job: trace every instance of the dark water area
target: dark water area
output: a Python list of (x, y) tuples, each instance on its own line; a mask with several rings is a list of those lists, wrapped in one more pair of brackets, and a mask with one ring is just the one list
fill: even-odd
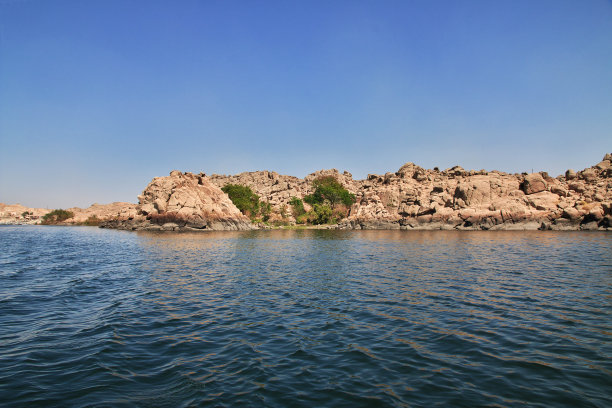
[(114, 406), (173, 407), (189, 406), (250, 407), (410, 407), (453, 406), (612, 407), (612, 234), (603, 232), (375, 231), (329, 231), (325, 230), (218, 232), (196, 234), (138, 233), (91, 228), (7, 226), (0, 229), (0, 405), (10, 407), (81, 407)]

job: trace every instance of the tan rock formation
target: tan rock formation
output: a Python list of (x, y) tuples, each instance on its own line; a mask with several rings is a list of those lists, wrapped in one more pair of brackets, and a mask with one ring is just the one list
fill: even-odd
[[(247, 185), (264, 200), (271, 203), (273, 211), (279, 214), (282, 208), (288, 208), (292, 197), (302, 198), (312, 192), (311, 183), (314, 178), (324, 175), (333, 175), (350, 191), (356, 195), (356, 202), (351, 208), (348, 217), (339, 224), (339, 228), (438, 229), (534, 229), (542, 228), (559, 229), (608, 229), (611, 225), (610, 204), (612, 200), (612, 170), (610, 166), (612, 156), (608, 154), (597, 165), (579, 172), (568, 170), (564, 177), (552, 178), (545, 172), (521, 175), (495, 171), (468, 171), (457, 165), (444, 171), (424, 169), (412, 163), (406, 163), (397, 172), (381, 175), (371, 174), (364, 180), (354, 180), (348, 172), (341, 173), (336, 170), (323, 170), (309, 175), (302, 179), (267, 171), (244, 173), (232, 176), (213, 175), (210, 180), (219, 187), (229, 183)], [(586, 208), (583, 203), (600, 203)], [(290, 214), (284, 218), (294, 222)]]
[(523, 181), (522, 188), (525, 194), (529, 195), (530, 194), (538, 193), (547, 190), (547, 184), (546, 182), (540, 173), (533, 173), (526, 176)]
[(238, 230), (253, 229), (249, 219), (240, 212), (225, 193), (215, 185), (203, 174), (184, 173), (174, 170), (166, 177), (157, 177), (153, 179), (138, 198), (140, 203), (135, 209), (135, 214), (130, 214), (105, 223), (101, 226), (113, 228), (156, 230)]
[[(315, 178), (326, 176), (333, 176), (346, 188), (353, 193), (357, 191), (358, 185), (354, 182), (350, 173), (346, 172), (340, 173), (335, 169), (317, 171), (301, 179), (293, 176), (281, 175), (276, 172), (268, 171), (244, 172), (237, 175), (229, 176), (213, 174), (210, 178), (211, 182), (220, 188), (228, 184), (236, 184), (250, 187), (260, 198), (261, 201), (271, 204), (272, 215), (271, 220), (284, 220), (290, 222), (296, 221), (291, 211), (291, 207), (289, 203), (293, 197), (302, 199), (306, 195), (313, 193), (312, 182)], [(305, 204), (306, 209), (309, 210), (308, 204)]]
[(24, 206), (20, 204), (8, 204), (0, 203), (0, 224), (36, 224), (40, 223), (40, 218), (51, 211), (43, 208), (32, 208)]
[(96, 203), (85, 209), (74, 207), (66, 209), (74, 214), (74, 216), (66, 221), (67, 224), (80, 224), (88, 221), (94, 219), (101, 221), (112, 219), (119, 217), (127, 217), (136, 215), (136, 204), (124, 202), (116, 202), (108, 204), (100, 204)]
[[(412, 163), (405, 163), (397, 172), (381, 175), (371, 174), (364, 180), (354, 180), (351, 174), (334, 169), (317, 171), (302, 179), (269, 171), (249, 172), (231, 176), (195, 174), (172, 171), (170, 176), (154, 178), (139, 197), (139, 204), (115, 203), (104, 205), (95, 204), (86, 209), (70, 208), (76, 215), (67, 223), (80, 223), (92, 216), (108, 221), (102, 225), (115, 228), (163, 230), (256, 229), (239, 211), (220, 188), (229, 183), (249, 186), (265, 202), (270, 203), (272, 211), (271, 221), (278, 220), (296, 222), (289, 203), (293, 197), (301, 198), (313, 192), (312, 181), (320, 176), (333, 176), (356, 197), (356, 201), (337, 228), (373, 229), (612, 229), (612, 154), (606, 154), (603, 160), (594, 166), (578, 172), (569, 169), (564, 175), (553, 179), (546, 172), (519, 175), (495, 171), (469, 171), (457, 166), (441, 171), (424, 169)], [(44, 215), (49, 210), (0, 205), (0, 223), (6, 220), (13, 222), (25, 211), (33, 211), (36, 217)]]
[[(94, 204), (85, 209), (77, 207), (68, 208), (67, 211), (71, 212), (75, 215), (60, 224), (77, 225), (93, 220), (102, 221), (119, 217), (127, 217), (136, 215), (136, 204), (124, 202), (116, 202), (109, 204)], [(20, 205), (7, 205), (0, 203), (0, 224), (40, 224), (44, 215), (52, 211), (51, 209), (37, 208), (31, 208)]]

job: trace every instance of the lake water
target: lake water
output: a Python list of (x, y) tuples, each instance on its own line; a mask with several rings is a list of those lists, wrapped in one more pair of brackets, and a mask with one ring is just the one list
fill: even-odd
[(0, 406), (115, 406), (340, 407), (525, 406), (612, 407), (612, 234), (603, 232), (416, 231), (332, 231), (324, 230), (217, 232), (194, 234), (137, 233), (84, 227), (0, 227)]

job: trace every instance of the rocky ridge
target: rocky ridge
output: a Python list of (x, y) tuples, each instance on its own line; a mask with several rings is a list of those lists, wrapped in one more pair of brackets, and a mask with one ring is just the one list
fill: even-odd
[(407, 163), (395, 172), (382, 175), (371, 174), (364, 180), (354, 180), (349, 172), (340, 173), (335, 169), (318, 171), (301, 179), (268, 171), (248, 172), (230, 176), (212, 175), (210, 181), (220, 187), (229, 183), (247, 185), (263, 200), (271, 204), (274, 219), (295, 222), (289, 203), (292, 197), (302, 198), (312, 192), (311, 183), (313, 179), (326, 175), (334, 175), (345, 188), (356, 195), (356, 203), (350, 208), (349, 215), (337, 227), (343, 229), (552, 229), (558, 230), (595, 229), (608, 229), (612, 227), (612, 155), (607, 153), (600, 163), (578, 172), (569, 169), (564, 175), (554, 178), (544, 172), (528, 174), (510, 174), (498, 171), (466, 170), (459, 166), (440, 171), (425, 169), (413, 163)]
[[(457, 229), (461, 230), (532, 229), (576, 230), (612, 229), (612, 154), (606, 154), (601, 162), (581, 171), (567, 170), (564, 175), (552, 178), (546, 172), (511, 174), (498, 171), (466, 170), (459, 166), (444, 170), (423, 168), (413, 163), (406, 163), (395, 172), (382, 175), (371, 174), (364, 180), (354, 180), (351, 174), (334, 169), (317, 171), (302, 179), (269, 171), (247, 172), (229, 176), (197, 174), (172, 171), (169, 176), (154, 178), (139, 197), (139, 204), (123, 203), (95, 204), (86, 209), (69, 208), (75, 215), (64, 224), (82, 224), (92, 217), (102, 221), (102, 227), (136, 230), (200, 231), (205, 230), (245, 230), (258, 228), (242, 214), (220, 188), (229, 183), (249, 186), (264, 201), (271, 204), (271, 223), (295, 224), (295, 219), (290, 202), (293, 197), (303, 199), (305, 195), (313, 193), (312, 181), (321, 176), (333, 176), (357, 198), (348, 211), (348, 216), (335, 227), (342, 229)], [(40, 218), (50, 210), (0, 204), (0, 223), (40, 223)], [(33, 213), (27, 217), (21, 216), (26, 211)]]
[[(100, 204), (96, 203), (87, 208), (73, 207), (66, 209), (75, 215), (72, 217), (60, 223), (63, 225), (80, 225), (92, 220), (100, 221), (122, 217), (132, 216), (136, 214), (136, 205), (131, 203), (123, 202), (114, 202), (109, 204)], [(41, 224), (43, 216), (52, 211), (52, 209), (27, 207), (19, 204), (11, 205), (0, 203), (0, 224), (27, 224), (34, 225)]]
[(0, 203), (0, 223), (5, 225), (10, 224), (14, 225), (21, 224), (36, 224), (40, 223), (40, 218), (51, 211), (44, 208), (33, 208), (24, 206), (20, 204), (8, 204)]
[(204, 174), (183, 173), (175, 170), (165, 177), (157, 177), (153, 179), (138, 198), (139, 202), (134, 213), (127, 213), (102, 223), (102, 227), (134, 230), (165, 231), (233, 230), (247, 230), (255, 228), (247, 217), (240, 212), (225, 193), (208, 179)]

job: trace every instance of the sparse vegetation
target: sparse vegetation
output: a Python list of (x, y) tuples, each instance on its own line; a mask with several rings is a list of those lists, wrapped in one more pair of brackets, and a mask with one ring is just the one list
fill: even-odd
[(259, 205), (259, 213), (263, 221), (263, 222), (267, 222), (269, 220), (271, 211), (271, 206), (269, 202), (260, 202)]
[[(355, 195), (346, 190), (333, 176), (318, 177), (313, 182), (314, 192), (303, 199), (294, 197), (288, 202), (297, 224), (310, 224), (317, 225), (335, 223), (346, 216), (349, 208), (355, 201)], [(274, 219), (270, 203), (260, 201), (259, 196), (252, 191), (248, 186), (232, 184), (227, 184), (222, 189), (229, 197), (239, 210), (254, 222), (270, 223), (275, 226), (287, 225), (286, 221)], [(280, 209), (280, 215), (283, 220), (287, 217), (287, 206), (283, 205)], [(310, 210), (307, 212), (303, 202), (310, 204)]]
[(271, 212), (271, 205), (267, 202), (261, 202), (258, 195), (253, 192), (250, 187), (241, 185), (227, 184), (221, 190), (226, 193), (239, 210), (245, 215), (249, 217), (254, 222), (266, 222), (269, 220)]
[(290, 201), (289, 203), (292, 207), (292, 212), (297, 221), (297, 219), (307, 213), (304, 207), (303, 202), (302, 200), (296, 197), (293, 197)]
[(99, 226), (102, 220), (101, 220), (95, 215), (93, 215), (89, 217), (83, 223), (83, 225), (88, 226)]
[(62, 222), (73, 217), (75, 215), (71, 211), (67, 211), (62, 209), (57, 209), (48, 213), (42, 217), (42, 224), (48, 225), (55, 224)]
[(294, 209), (294, 213), (297, 223), (309, 223), (317, 225), (335, 223), (346, 216), (349, 208), (355, 201), (355, 195), (346, 190), (333, 176), (325, 176), (317, 178), (313, 181), (314, 193), (304, 197), (304, 202), (312, 205), (312, 209), (306, 213), (302, 201), (296, 198), (290, 202)]
[(252, 191), (248, 186), (237, 185), (233, 184), (227, 184), (221, 190), (226, 193), (234, 204), (243, 214), (249, 216), (252, 220), (256, 217), (259, 211), (259, 196)]

